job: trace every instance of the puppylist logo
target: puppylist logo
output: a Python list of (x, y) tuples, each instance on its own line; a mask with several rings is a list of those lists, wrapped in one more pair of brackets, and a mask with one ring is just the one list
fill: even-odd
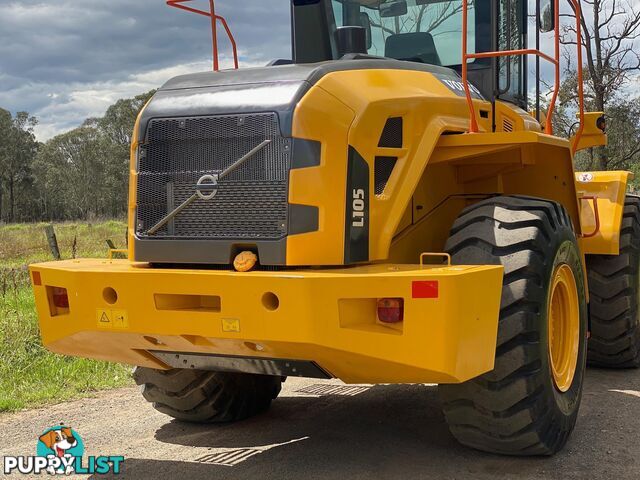
[(77, 432), (71, 428), (62, 425), (49, 428), (38, 437), (36, 456), (4, 456), (4, 474), (47, 474), (51, 475), (92, 474), (105, 474), (110, 473), (117, 474), (121, 472), (124, 456), (91, 456), (84, 458), (85, 448), (83, 440)]

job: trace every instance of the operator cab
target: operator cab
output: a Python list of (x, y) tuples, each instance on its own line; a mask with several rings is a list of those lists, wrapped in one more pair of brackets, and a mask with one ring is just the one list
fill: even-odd
[[(293, 54), (295, 63), (309, 63), (346, 58), (385, 58), (450, 68), (460, 73), (462, 53), (462, 0), (293, 0)], [(469, 2), (467, 41), (467, 53), (477, 53), (498, 50), (513, 50), (525, 48), (527, 41), (527, 3), (523, 0)], [(468, 63), (468, 78), (486, 98), (499, 98), (527, 109), (526, 56), (510, 56), (497, 59), (476, 59)]]

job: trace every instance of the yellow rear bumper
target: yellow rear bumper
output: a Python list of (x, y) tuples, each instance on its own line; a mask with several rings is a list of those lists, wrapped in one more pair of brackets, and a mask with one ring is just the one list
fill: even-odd
[[(344, 269), (238, 272), (202, 270), (159, 269), (122, 260), (72, 260), (31, 265), (31, 270), (43, 341), (50, 350), (60, 353), (167, 369), (150, 351), (212, 354), (229, 356), (312, 361), (331, 375), (351, 383), (453, 383), (467, 380), (493, 369), (503, 269), (499, 266), (470, 266), (424, 267), (405, 265), (376, 265)], [(394, 326), (383, 325), (376, 318), (376, 298), (399, 297), (404, 299), (404, 322)], [(414, 282), (438, 282), (437, 298), (414, 298)], [(69, 309), (54, 307), (53, 287), (68, 289)]]

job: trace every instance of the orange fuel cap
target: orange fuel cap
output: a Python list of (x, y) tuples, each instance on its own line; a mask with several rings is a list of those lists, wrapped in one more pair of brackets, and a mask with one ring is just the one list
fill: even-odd
[(236, 256), (233, 263), (234, 268), (239, 272), (245, 272), (249, 271), (256, 265), (258, 258), (256, 254), (250, 251), (243, 251)]

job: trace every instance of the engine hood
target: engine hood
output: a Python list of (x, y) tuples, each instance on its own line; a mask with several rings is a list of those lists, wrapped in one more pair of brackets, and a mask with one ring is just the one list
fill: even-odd
[(139, 139), (145, 139), (148, 123), (152, 118), (169, 117), (189, 117), (213, 115), (274, 112), (278, 114), (282, 136), (291, 137), (292, 119), (295, 107), (308, 90), (324, 76), (337, 71), (367, 69), (388, 69), (424, 71), (459, 79), (457, 72), (448, 68), (389, 59), (375, 58), (364, 59), (347, 59), (311, 64), (285, 65), (201, 73), (179, 76), (170, 80), (159, 89), (145, 109), (140, 118)]

